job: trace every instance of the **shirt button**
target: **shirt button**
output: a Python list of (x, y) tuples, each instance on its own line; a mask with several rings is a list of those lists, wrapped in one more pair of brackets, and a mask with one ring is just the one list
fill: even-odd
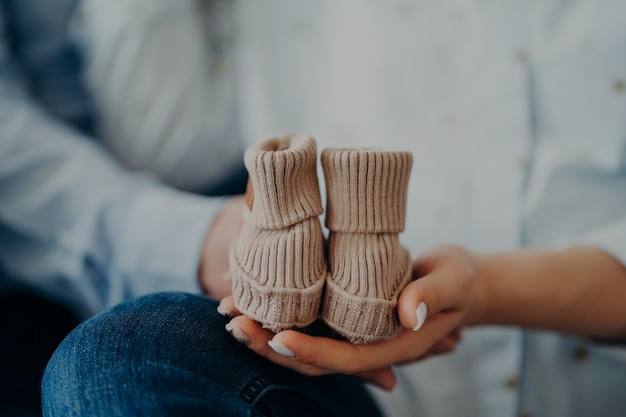
[(464, 23), (465, 19), (465, 14), (463, 10), (455, 7), (450, 12), (450, 16), (455, 22), (460, 24)]
[(407, 18), (411, 17), (413, 14), (413, 5), (409, 2), (403, 2), (405, 3), (401, 3), (396, 6), (396, 12), (400, 17)]
[(515, 374), (510, 376), (505, 380), (505, 384), (504, 385), (507, 390), (513, 390), (517, 388), (518, 382), (518, 376)]
[(450, 217), (450, 213), (448, 207), (442, 204), (437, 207), (436, 212), (437, 220), (441, 223), (446, 223)]
[(528, 158), (524, 155), (520, 155), (513, 157), (511, 161), (511, 166), (517, 171), (521, 171), (525, 169), (528, 163)]
[(589, 149), (584, 149), (580, 151), (579, 156), (578, 158), (580, 162), (585, 164), (589, 164), (593, 162), (593, 158), (592, 153)]
[(84, 12), (82, 8), (79, 7), (76, 9), (75, 18), (78, 22), (83, 22), (85, 15), (84, 17)]
[(135, 1), (135, 2), (131, 4), (131, 13), (137, 15), (143, 13), (144, 5), (139, 1)]
[(138, 100), (135, 104), (135, 109), (137, 113), (139, 116), (144, 118), (146, 117), (150, 110), (150, 103), (146, 100)]
[(446, 125), (450, 128), (458, 128), (460, 124), (461, 121), (458, 115), (452, 112), (449, 112), (445, 114), (444, 119)]
[(575, 361), (579, 363), (583, 363), (587, 361), (589, 356), (589, 351), (586, 346), (582, 345), (577, 345), (579, 346), (576, 346), (573, 353), (573, 357)]
[(290, 25), (290, 30), (292, 33), (300, 35), (305, 34), (311, 32), (312, 27), (311, 22), (303, 18), (296, 20)]

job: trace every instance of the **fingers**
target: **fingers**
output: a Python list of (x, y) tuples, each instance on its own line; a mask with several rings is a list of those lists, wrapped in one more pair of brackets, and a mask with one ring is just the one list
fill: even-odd
[(221, 300), (217, 308), (218, 313), (226, 317), (235, 317), (241, 315), (241, 313), (235, 306), (233, 297), (229, 295)]
[(226, 328), (235, 339), (260, 355), (279, 365), (287, 367), (304, 374), (315, 376), (331, 373), (333, 371), (312, 366), (293, 359), (293, 355), (288, 350), (284, 350), (280, 353), (277, 352), (276, 347), (271, 348), (270, 343), (275, 334), (266, 329), (262, 328), (260, 324), (243, 315), (239, 315), (231, 320), (227, 325)]
[(385, 367), (380, 369), (364, 372), (356, 374), (357, 377), (382, 389), (387, 391), (391, 391), (395, 386), (397, 382), (395, 374), (391, 367)]
[(384, 370), (392, 364), (411, 362), (427, 356), (449, 352), (455, 348), (460, 336), (458, 329), (463, 322), (474, 287), (473, 265), (467, 251), (447, 249), (418, 260), (414, 266), (416, 273), (421, 277), (407, 286), (400, 295), (398, 306), (400, 319), (405, 329), (396, 337), (390, 340), (367, 345), (355, 345), (348, 342), (324, 337), (318, 337), (292, 330), (283, 331), (275, 335), (238, 311), (231, 296), (224, 298), (219, 305), (220, 313), (233, 318), (229, 324), (229, 330), (233, 336), (262, 356), (278, 364), (308, 375), (319, 375), (336, 372), (357, 375), (384, 388), (394, 387), (395, 379), (391, 370)]
[[(301, 360), (298, 356), (282, 343), (280, 338), (276, 341), (272, 340), (275, 335), (271, 332), (263, 328), (257, 323), (245, 316), (239, 315), (228, 323), (227, 329), (236, 340), (253, 350), (258, 354), (270, 360), (279, 365), (287, 367), (306, 375), (315, 376), (338, 372), (342, 370), (332, 370), (313, 365), (318, 361), (314, 358), (310, 358), (311, 363)], [(383, 368), (354, 373), (358, 378), (388, 391), (394, 388), (396, 384), (396, 377), (391, 367), (387, 366)], [(333, 341), (329, 339), (310, 336), (294, 331), (281, 332), (288, 333), (284, 338), (296, 345), (311, 343), (312, 338), (320, 342), (319, 346), (323, 347), (325, 341)], [(333, 352), (320, 352), (320, 354), (333, 354)], [(348, 343), (336, 341), (348, 345)]]
[(405, 329), (395, 338), (387, 341), (365, 345), (355, 345), (348, 342), (322, 337), (315, 337), (291, 330), (281, 332), (275, 335), (272, 341), (274, 347), (279, 346), (282, 352), (288, 352), (290, 357), (295, 361), (322, 369), (349, 374), (356, 374), (386, 367), (392, 364), (414, 360), (424, 355), (432, 345), (454, 330), (458, 325), (460, 313), (456, 312), (445, 312), (437, 315), (427, 322), (419, 332)]
[[(401, 293), (398, 304), (398, 311), (401, 323), (407, 328), (418, 330), (423, 326), (427, 318), (446, 310), (463, 308), (468, 295), (471, 290), (471, 271), (460, 262), (442, 262), (429, 268), (425, 275), (410, 283)], [(418, 261), (415, 265), (415, 271), (423, 271), (424, 265)]]
[[(330, 370), (337, 370), (339, 366), (328, 368), (318, 365), (318, 361), (321, 357), (320, 353), (327, 353), (333, 357), (329, 364), (342, 363), (351, 363), (350, 358), (355, 354), (359, 347), (348, 342), (324, 337), (317, 337), (293, 330), (288, 330), (281, 332), (276, 335), (268, 330), (262, 328), (260, 324), (241, 314), (234, 304), (234, 299), (230, 296), (223, 298), (218, 306), (218, 312), (225, 316), (234, 318), (227, 324), (227, 329), (236, 339), (261, 355), (281, 364), (285, 364), (284, 358), (295, 359), (300, 363)], [(356, 368), (344, 373), (354, 373), (361, 369)], [(276, 361), (276, 354), (281, 355), (280, 360)], [(289, 348), (293, 347), (297, 348), (297, 353)], [(322, 360), (319, 363), (329, 363)], [(344, 371), (349, 370), (345, 367)]]
[(260, 324), (243, 315), (234, 318), (227, 324), (227, 329), (233, 337), (260, 355), (279, 365), (287, 367), (301, 373), (312, 376), (334, 373), (353, 374), (388, 391), (395, 386), (395, 376), (389, 366), (393, 364), (411, 362), (427, 356), (444, 353), (453, 350), (460, 336), (458, 329), (460, 312), (444, 312), (432, 317), (418, 333), (405, 328), (395, 339), (368, 345), (355, 345), (345, 341), (308, 335), (299, 331), (289, 330), (275, 334), (268, 330), (262, 328)]
[(431, 356), (444, 354), (452, 352), (454, 350), (461, 339), (460, 329), (457, 328), (447, 335), (442, 339), (432, 346), (428, 351), (426, 356)]
[[(345, 341), (322, 337), (311, 336), (294, 330), (288, 330), (278, 333), (273, 339), (274, 346), (282, 346), (289, 350), (299, 362), (326, 369), (329, 369), (349, 374), (353, 374), (365, 369), (360, 367), (353, 367), (357, 361), (350, 360), (360, 355), (359, 346)], [(373, 366), (369, 369), (377, 368)]]

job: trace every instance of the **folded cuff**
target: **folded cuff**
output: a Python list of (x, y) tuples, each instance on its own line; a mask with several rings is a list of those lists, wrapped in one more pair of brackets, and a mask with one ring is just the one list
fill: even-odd
[(355, 149), (326, 149), (322, 152), (321, 159), (326, 183), (327, 197), (326, 226), (332, 231), (360, 233), (398, 233), (404, 230), (406, 214), (407, 189), (412, 163), (411, 152)]
[(315, 138), (293, 135), (286, 135), (270, 139), (251, 146), (246, 152), (244, 158), (252, 187), (248, 191), (248, 203), (251, 213), (249, 221), (259, 228), (272, 229), (287, 227), (312, 217), (319, 216), (323, 211), (316, 168), (317, 152)]
[[(327, 325), (352, 342), (358, 344), (372, 343), (392, 338), (400, 331), (402, 327), (397, 314), (397, 304), (399, 295), (412, 279), (412, 271), (409, 251), (403, 248), (399, 248), (398, 259), (391, 268), (379, 270), (379, 274), (371, 277), (368, 282), (358, 283), (359, 278), (363, 278), (354, 268), (347, 264), (343, 263), (333, 266), (333, 275), (327, 283), (322, 316)], [(348, 256), (344, 258), (355, 258), (355, 256)], [(379, 294), (377, 297), (368, 294)], [(349, 264), (351, 259), (345, 259)], [(385, 282), (376, 280), (390, 281)]]
[[(366, 298), (358, 297), (342, 289), (330, 279), (327, 283), (322, 315), (323, 320), (329, 327), (355, 344), (368, 344), (390, 339), (397, 335), (401, 331), (402, 326), (399, 320), (397, 310), (397, 297), (389, 300)], [(410, 281), (410, 274), (406, 281)]]

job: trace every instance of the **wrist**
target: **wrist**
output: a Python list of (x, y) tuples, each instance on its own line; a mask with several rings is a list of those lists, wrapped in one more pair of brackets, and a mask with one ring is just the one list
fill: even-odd
[(474, 277), (475, 285), (474, 296), (466, 317), (465, 324), (469, 326), (473, 326), (490, 324), (493, 318), (497, 313), (502, 296), (498, 294), (497, 281), (495, 278), (497, 275), (495, 261), (496, 255), (487, 253), (469, 252), (474, 264)]

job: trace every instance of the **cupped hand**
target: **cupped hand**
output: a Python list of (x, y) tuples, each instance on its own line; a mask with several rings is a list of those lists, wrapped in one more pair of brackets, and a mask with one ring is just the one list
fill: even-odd
[[(456, 246), (443, 246), (424, 253), (414, 264), (415, 273), (418, 278), (406, 287), (399, 300), (399, 316), (404, 327), (400, 334), (391, 340), (365, 345), (356, 345), (348, 342), (327, 337), (312, 336), (299, 331), (287, 330), (275, 334), (263, 328), (256, 322), (238, 312), (231, 296), (223, 299), (218, 309), (222, 314), (233, 317), (226, 327), (235, 338), (262, 356), (278, 364), (308, 375), (319, 375), (333, 373), (353, 374), (385, 389), (391, 389), (396, 384), (391, 365), (409, 363), (434, 355), (452, 351), (460, 339), (460, 328), (470, 320), (476, 313), (481, 293), (472, 256), (468, 251)], [(418, 317), (418, 308), (422, 317)]]
[(480, 322), (485, 298), (485, 284), (482, 279), (475, 256), (470, 252), (462, 247), (454, 245), (445, 245), (428, 250), (416, 259), (414, 263), (414, 275), (417, 279), (410, 283), (401, 293), (398, 304), (398, 314), (404, 327), (418, 330), (424, 323), (426, 319), (431, 320), (436, 317), (450, 316), (452, 321), (456, 321), (456, 327), (474, 324)]

